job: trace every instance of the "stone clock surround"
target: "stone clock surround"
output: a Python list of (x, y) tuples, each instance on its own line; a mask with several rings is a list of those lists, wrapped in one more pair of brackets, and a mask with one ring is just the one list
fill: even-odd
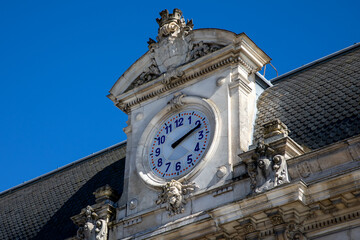
[(180, 93), (180, 94), (174, 96), (162, 110), (158, 113), (155, 116), (148, 124), (148, 125), (143, 132), (137, 147), (136, 158), (136, 171), (144, 182), (152, 187), (161, 187), (166, 183), (166, 179), (162, 179), (157, 177), (154, 177), (146, 163), (148, 162), (147, 150), (148, 146), (147, 143), (149, 136), (152, 137), (153, 130), (158, 124), (162, 122), (163, 118), (175, 110), (189, 110), (194, 109), (202, 111), (210, 118), (211, 131), (211, 135), (206, 153), (198, 164), (194, 168), (193, 170), (184, 176), (177, 180), (181, 182), (186, 182), (203, 169), (207, 161), (213, 157), (214, 153), (217, 149), (220, 134), (221, 122), (220, 111), (212, 101), (193, 96), (186, 96)]

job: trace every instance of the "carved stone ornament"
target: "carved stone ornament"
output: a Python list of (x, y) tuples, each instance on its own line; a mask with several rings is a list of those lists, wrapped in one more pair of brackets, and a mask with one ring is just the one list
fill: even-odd
[(302, 226), (300, 224), (294, 223), (289, 223), (285, 231), (286, 240), (307, 240), (306, 236), (301, 232)]
[(152, 64), (135, 79), (126, 90), (125, 92), (126, 92), (135, 88), (141, 85), (151, 81), (158, 77), (160, 75), (160, 71), (154, 59), (152, 59)]
[(155, 61), (161, 73), (168, 72), (185, 63), (187, 59), (188, 53), (190, 50), (190, 39), (191, 38), (187, 37), (192, 30), (193, 26), (192, 20), (185, 22), (180, 9), (174, 9), (171, 15), (168, 10), (163, 10), (160, 14), (161, 18), (156, 20), (159, 26), (157, 39), (158, 43), (151, 39), (148, 41), (148, 45), (151, 56)]
[(204, 43), (202, 40), (201, 42), (195, 43), (190, 45), (191, 50), (188, 54), (188, 61), (193, 61), (199, 58), (215, 51), (218, 50), (224, 46), (212, 43)]
[(282, 184), (290, 182), (289, 180), (286, 161), (284, 159), (282, 155), (276, 155), (274, 150), (270, 148), (267, 144), (259, 143), (253, 155), (251, 160), (247, 162), (247, 170), (250, 177), (252, 190), (256, 193), (260, 193), (273, 188)]
[(192, 20), (188, 20), (185, 24), (185, 20), (182, 15), (182, 11), (178, 9), (174, 9), (172, 14), (169, 14), (169, 11), (166, 9), (160, 12), (161, 19), (157, 18), (156, 20), (159, 25), (158, 34), (158, 38), (157, 36), (158, 41), (165, 37), (172, 36), (177, 36), (180, 32), (184, 32), (186, 36), (194, 27)]
[(180, 92), (173, 95), (175, 96), (167, 103), (170, 105), (171, 105), (171, 109), (175, 109), (180, 107), (184, 105), (183, 101), (182, 100), (183, 96), (184, 97), (186, 96)]
[(99, 218), (98, 216), (91, 206), (87, 206), (80, 214), (82, 217), (84, 222), (83, 226), (79, 227), (78, 231), (77, 232), (77, 239), (86, 240), (106, 240), (107, 238), (107, 234), (108, 230), (107, 223), (105, 220)]
[(185, 204), (187, 203), (187, 199), (190, 193), (194, 191), (196, 187), (194, 183), (186, 184), (182, 184), (178, 181), (177, 181), (173, 179), (171, 181), (165, 184), (162, 188), (162, 193), (158, 195), (158, 199), (156, 200), (156, 204), (163, 204), (163, 203), (167, 204), (166, 208), (168, 211), (170, 216), (183, 213), (185, 209), (184, 208)]

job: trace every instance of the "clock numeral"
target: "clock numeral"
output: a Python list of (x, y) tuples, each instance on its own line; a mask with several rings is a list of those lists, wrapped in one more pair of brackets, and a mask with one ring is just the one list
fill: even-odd
[(191, 125), (191, 116), (189, 116), (188, 119), (189, 125)]
[(198, 120), (195, 122), (195, 126), (199, 125), (200, 124), (201, 124), (200, 120)]
[(155, 155), (157, 158), (160, 154), (160, 148), (157, 148), (155, 151)]
[(167, 165), (167, 167), (165, 171), (166, 173), (168, 171), (171, 164), (171, 162), (169, 162), (164, 165)]
[(183, 120), (184, 120), (182, 117), (176, 120), (175, 121), (176, 127), (179, 127), (183, 125)]
[(158, 161), (157, 166), (160, 167), (161, 167), (163, 163), (162, 162), (162, 158), (159, 158)]
[(203, 139), (204, 135), (203, 134), (203, 130), (202, 130), (198, 132), (199, 134), (198, 140), (199, 140)]
[(158, 145), (160, 145), (164, 143), (165, 141), (165, 137), (163, 134), (163, 136), (156, 138), (158, 142)]
[(181, 169), (181, 162), (177, 162), (175, 166), (175, 170), (178, 171)]
[(187, 156), (187, 164), (191, 164), (193, 160), (192, 158), (192, 154), (191, 154)]
[(195, 147), (194, 151), (199, 151), (200, 150), (199, 143), (200, 142), (198, 142)]
[(166, 134), (167, 134), (171, 132), (172, 130), (172, 124), (169, 125), (169, 126), (165, 124), (166, 128), (165, 126)]

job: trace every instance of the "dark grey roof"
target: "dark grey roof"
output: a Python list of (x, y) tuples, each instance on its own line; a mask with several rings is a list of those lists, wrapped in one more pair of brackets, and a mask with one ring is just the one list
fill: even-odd
[(287, 125), (291, 132), (289, 136), (299, 143), (311, 149), (315, 149), (347, 138), (356, 135), (360, 134), (360, 44), (356, 44), (352, 46), (329, 56), (318, 60), (299, 69), (279, 77), (272, 81), (273, 86), (265, 90), (259, 98), (257, 105), (258, 111), (255, 128), (255, 139), (260, 139), (263, 124), (272, 120), (279, 119)]
[(0, 194), (0, 239), (64, 239), (76, 235), (77, 227), (72, 222), (70, 217), (80, 213), (81, 209), (96, 202), (93, 192), (98, 188), (108, 184), (120, 194), (122, 193), (126, 145), (121, 143), (73, 163), (55, 171), (4, 192)]

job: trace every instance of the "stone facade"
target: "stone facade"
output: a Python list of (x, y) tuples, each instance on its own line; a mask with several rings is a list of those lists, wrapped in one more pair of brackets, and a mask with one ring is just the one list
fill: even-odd
[[(170, 13), (164, 9), (160, 14), (157, 40), (149, 39), (149, 51), (139, 59), (116, 81), (108, 96), (118, 108), (128, 114), (128, 125), (124, 130), (127, 135), (126, 150), (123, 143), (28, 184), (0, 195), (0, 202), (4, 205), (19, 196), (32, 196), (27, 190), (48, 186), (45, 192), (55, 189), (59, 192), (64, 192), (64, 188), (72, 191), (58, 201), (72, 209), (67, 212), (73, 223), (60, 225), (56, 215), (34, 230), (22, 235), (12, 234), (10, 230), (0, 232), (9, 239), (39, 239), (43, 236), (49, 236), (53, 239), (113, 240), (124, 239), (182, 239), (285, 240), (336, 239), (351, 240), (360, 239), (360, 103), (360, 43), (276, 79), (270, 83), (257, 72), (271, 60), (245, 33), (238, 34), (218, 29), (195, 29), (192, 21), (185, 21), (179, 8)], [(179, 124), (164, 123), (165, 119), (180, 120), (180, 113), (191, 114), (192, 110), (200, 113), (207, 118), (209, 129), (204, 128), (204, 123), (195, 124), (188, 118), (188, 127), (178, 131), (180, 139), (172, 139), (161, 131), (175, 131)], [(155, 169), (167, 171), (172, 165), (174, 177), (168, 178), (154, 173)], [(190, 171), (182, 175), (178, 167), (187, 161)], [(155, 144), (164, 144), (162, 150), (172, 152), (167, 155), (151, 147)], [(79, 181), (88, 186), (85, 194), (78, 194), (83, 187), (77, 185)], [(188, 152), (204, 151), (199, 160)], [(60, 186), (54, 183), (62, 176), (68, 180)], [(38, 194), (44, 202), (52, 202), (43, 192)], [(58, 207), (48, 207), (50, 213), (63, 212)], [(121, 167), (122, 175), (114, 166), (127, 159)], [(209, 139), (205, 139), (200, 127), (208, 132)], [(168, 140), (162, 139), (162, 134), (174, 142), (165, 146)], [(203, 148), (199, 148), (199, 139), (206, 141)], [(182, 155), (188, 146), (195, 148)], [(7, 210), (0, 205), (0, 215)], [(176, 152), (179, 143), (184, 150)], [(1, 225), (11, 229), (4, 220)], [(163, 168), (167, 159), (168, 168)], [(17, 219), (14, 214), (9, 219)], [(156, 164), (153, 155), (157, 155)]]

